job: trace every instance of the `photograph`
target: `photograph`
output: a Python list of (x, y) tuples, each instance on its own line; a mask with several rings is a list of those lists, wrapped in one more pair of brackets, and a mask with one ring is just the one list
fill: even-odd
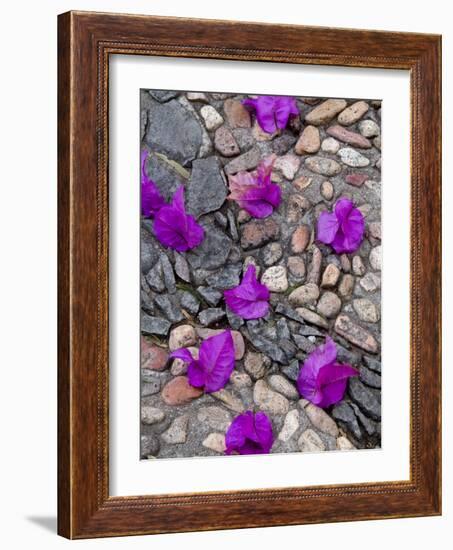
[(320, 4), (293, 2), (229, 2), (54, 0), (19, 2), (3, 4), (1, 105), (2, 173), (2, 346), (2, 539), (5, 550), (129, 549), (178, 550), (284, 549), (382, 550), (401, 541), (411, 550), (450, 549), (453, 514), (452, 436), (453, 399), (445, 399), (451, 386), (453, 295), (447, 288), (453, 272), (453, 219), (447, 207), (453, 200), (453, 164), (444, 153), (443, 142), (453, 145), (453, 28), (447, 2), (405, 4), (387, 0), (373, 4), (328, 0)]
[(140, 175), (124, 185), (140, 185), (140, 212), (137, 204), (137, 221), (140, 225), (140, 343), (140, 459), (154, 459), (380, 449), (381, 438), (381, 98), (296, 97), (217, 92), (140, 89)]

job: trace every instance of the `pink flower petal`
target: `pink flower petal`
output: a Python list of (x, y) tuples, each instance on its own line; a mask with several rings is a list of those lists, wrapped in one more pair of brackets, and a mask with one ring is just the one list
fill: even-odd
[(156, 185), (146, 174), (146, 162), (148, 155), (147, 151), (145, 149), (141, 154), (141, 207), (142, 215), (146, 217), (152, 217), (161, 207), (165, 205), (165, 201)]
[(162, 207), (155, 216), (154, 225), (154, 232), (157, 239), (165, 246), (176, 250), (180, 252), (196, 247), (203, 241), (204, 235), (204, 229), (198, 224), (193, 216), (186, 214), (183, 195), (184, 191), (183, 186), (180, 186), (175, 193), (171, 205)]
[(270, 452), (273, 442), (273, 436), (272, 425), (269, 418), (265, 413), (261, 412), (255, 414), (251, 411), (246, 411), (235, 418), (228, 429), (225, 436), (226, 450), (226, 454), (262, 454)]
[(230, 330), (226, 330), (218, 334), (210, 337), (204, 340), (200, 346), (198, 359), (194, 359), (187, 348), (181, 348), (172, 352), (170, 358), (179, 358), (188, 363), (187, 375), (190, 385), (199, 388), (203, 388), (206, 393), (214, 392), (223, 388), (228, 381), (234, 368), (235, 362), (235, 352), (233, 338)]
[(268, 133), (273, 133), (280, 129), (285, 129), (291, 116), (296, 116), (300, 114), (294, 98), (282, 96), (259, 96), (255, 99), (245, 99), (242, 103), (255, 111), (258, 123), (263, 130)]
[(337, 218), (335, 214), (323, 211), (320, 215), (318, 219), (317, 226), (317, 237), (319, 241), (329, 244), (333, 241), (337, 233), (339, 227), (339, 223)]
[(230, 329), (219, 334), (208, 338), (201, 344), (199, 352), (199, 361), (200, 365), (204, 371), (205, 376), (204, 387), (206, 392), (214, 392), (223, 388), (229, 380), (235, 364), (233, 340)]
[(236, 201), (240, 207), (244, 209), (251, 215), (257, 218), (263, 218), (268, 216), (280, 205), (281, 199), (281, 190), (279, 185), (271, 183), (271, 173), (273, 164), (276, 158), (274, 154), (262, 161), (255, 172), (241, 172), (229, 177), (229, 182), (230, 194), (227, 199)]
[(187, 372), (188, 380), (190, 384), (195, 387), (200, 388), (204, 387), (206, 382), (206, 374), (202, 364), (201, 364), (199, 360), (194, 360), (188, 365)]
[(365, 226), (365, 222), (362, 214), (349, 199), (344, 198), (337, 201), (333, 213), (322, 212), (318, 218), (317, 229), (317, 238), (319, 241), (330, 245), (338, 254), (355, 252), (360, 246), (363, 240)]
[(188, 348), (180, 348), (170, 353), (169, 358), (178, 358), (188, 363), (190, 363), (194, 360), (192, 355)]
[(256, 277), (255, 266), (250, 265), (247, 270), (240, 284), (232, 289), (224, 291), (225, 302), (231, 311), (245, 319), (255, 319), (263, 317), (268, 313), (269, 307), (269, 298), (270, 294), (268, 288), (259, 282)]
[(336, 363), (336, 345), (330, 337), (326, 337), (326, 344), (317, 347), (306, 359), (299, 373), (297, 384), (299, 392), (302, 396), (317, 406), (324, 408), (336, 403), (343, 399), (349, 377), (358, 375), (358, 371), (349, 365)]

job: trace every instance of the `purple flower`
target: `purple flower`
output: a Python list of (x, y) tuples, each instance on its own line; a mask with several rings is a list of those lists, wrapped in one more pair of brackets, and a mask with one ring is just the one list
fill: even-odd
[(311, 353), (307, 357), (298, 375), (297, 384), (299, 392), (303, 397), (319, 407), (325, 408), (342, 400), (346, 389), (348, 377), (358, 376), (358, 371), (347, 364), (340, 364), (336, 362), (337, 351), (335, 343), (330, 337), (326, 337), (326, 341), (324, 345), (320, 345)]
[(322, 212), (318, 218), (317, 229), (317, 239), (322, 242), (331, 246), (337, 254), (346, 253), (352, 253), (358, 249), (363, 239), (365, 223), (362, 213), (354, 206), (353, 202), (346, 198), (342, 198), (336, 202), (333, 213)]
[(204, 235), (204, 229), (196, 221), (194, 217), (186, 213), (184, 203), (184, 187), (181, 185), (176, 191), (173, 197), (171, 205), (162, 206), (155, 215), (154, 226), (154, 232), (157, 239), (165, 246), (176, 250), (180, 252), (196, 247), (203, 241)]
[(262, 454), (269, 453), (273, 443), (273, 437), (272, 426), (268, 416), (262, 412), (253, 413), (252, 411), (248, 411), (235, 417), (228, 429), (225, 436), (226, 454)]
[(145, 149), (141, 154), (141, 207), (142, 215), (146, 217), (152, 217), (161, 207), (165, 205), (165, 201), (155, 183), (146, 175), (146, 162), (148, 155), (147, 151)]
[(244, 319), (255, 319), (263, 317), (268, 313), (269, 307), (269, 298), (270, 294), (268, 288), (263, 284), (257, 281), (255, 267), (254, 265), (250, 265), (242, 279), (241, 284), (229, 290), (224, 290), (224, 295), (225, 301), (230, 310)]
[(275, 154), (270, 156), (261, 162), (256, 171), (251, 173), (243, 171), (229, 177), (229, 182), (230, 194), (227, 199), (236, 201), (240, 207), (256, 218), (264, 218), (272, 214), (273, 210), (278, 207), (281, 201), (281, 190), (280, 186), (271, 182), (271, 176), (272, 168), (276, 158)]
[(250, 107), (256, 111), (256, 117), (259, 124), (263, 131), (271, 134), (280, 129), (285, 129), (291, 116), (295, 116), (299, 115), (299, 111), (295, 99), (291, 97), (279, 96), (259, 96), (255, 99), (248, 98), (242, 101), (243, 104)]
[(169, 357), (179, 358), (188, 363), (188, 368), (187, 372), (189, 383), (193, 386), (199, 388), (204, 388), (204, 391), (208, 393), (215, 392), (223, 388), (227, 383), (234, 368), (235, 361), (234, 344), (230, 329), (219, 334), (208, 338), (203, 341), (199, 349), (198, 359), (194, 359), (188, 348), (181, 348), (171, 353)]

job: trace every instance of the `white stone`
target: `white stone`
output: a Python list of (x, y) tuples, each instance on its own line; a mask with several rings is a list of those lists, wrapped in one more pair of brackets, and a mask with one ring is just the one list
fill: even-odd
[(339, 155), (343, 163), (351, 167), (365, 167), (370, 164), (370, 160), (366, 157), (354, 149), (346, 147), (339, 150), (337, 154)]
[(222, 431), (225, 431), (229, 426), (231, 422), (231, 415), (227, 411), (222, 408), (215, 406), (209, 406), (200, 408), (197, 415), (197, 418), (200, 423), (208, 425), (210, 428)]
[(206, 437), (202, 443), (204, 447), (219, 453), (224, 453), (226, 448), (225, 441), (225, 436), (220, 433), (211, 433)]
[(367, 119), (360, 122), (358, 126), (359, 132), (365, 137), (369, 138), (377, 136), (380, 134), (380, 130), (378, 125), (376, 122)]
[(324, 139), (321, 145), (321, 149), (327, 153), (332, 154), (336, 154), (338, 151), (340, 147), (340, 143), (335, 139), (333, 137), (329, 137), (329, 138)]
[(357, 255), (353, 257), (352, 264), (353, 273), (358, 276), (362, 276), (366, 273), (366, 268), (361, 257)]
[(372, 191), (379, 197), (381, 196), (381, 181), (378, 181), (369, 179), (364, 182), (365, 186)]
[(274, 414), (286, 414), (289, 409), (289, 401), (282, 395), (270, 389), (267, 383), (263, 380), (258, 380), (255, 384), (253, 395), (254, 403), (259, 406), (261, 410)]
[(370, 272), (360, 279), (360, 285), (364, 290), (368, 292), (372, 292), (380, 288), (381, 282), (381, 280), (379, 276), (375, 274)]
[(161, 436), (164, 441), (169, 444), (177, 444), (186, 442), (187, 432), (187, 428), (189, 417), (188, 415), (181, 415), (175, 419), (167, 430)]
[(338, 121), (340, 124), (348, 126), (356, 122), (369, 110), (369, 106), (365, 101), (361, 100), (354, 103), (345, 109), (340, 113), (338, 117)]
[(369, 260), (371, 265), (374, 270), (379, 271), (382, 269), (382, 250), (380, 245), (375, 247), (371, 250), (369, 257)]
[(313, 283), (308, 283), (299, 287), (298, 287), (291, 292), (288, 298), (290, 303), (296, 306), (300, 306), (316, 302), (319, 297), (319, 289), (317, 285)]
[(365, 218), (366, 218), (373, 208), (371, 204), (366, 203), (364, 204), (359, 206), (358, 209), (362, 214)]
[(341, 436), (337, 438), (336, 443), (336, 448), (339, 450), (354, 450), (355, 446), (344, 436)]
[(325, 180), (321, 185), (321, 193), (324, 199), (329, 200), (333, 199), (334, 193), (334, 188), (331, 182), (327, 180)]
[(330, 291), (325, 291), (318, 302), (317, 307), (317, 311), (324, 316), (328, 318), (335, 317), (339, 312), (341, 308), (341, 301), (339, 297), (335, 293)]
[(313, 425), (321, 431), (330, 435), (337, 438), (339, 432), (338, 428), (334, 420), (321, 408), (311, 403), (305, 407), (305, 411), (309, 419)]
[(188, 92), (186, 95), (188, 100), (193, 101), (197, 101), (205, 103), (209, 102), (208, 101), (207, 96), (203, 93), (197, 92)]
[(154, 424), (162, 421), (165, 417), (165, 413), (161, 409), (149, 406), (141, 406), (141, 422), (148, 425)]
[(278, 374), (274, 374), (269, 377), (268, 382), (270, 387), (274, 390), (288, 398), (294, 400), (299, 398), (299, 392), (292, 383), (283, 376)]
[(317, 452), (325, 450), (325, 446), (323, 442), (317, 433), (313, 430), (309, 428), (303, 432), (298, 441), (299, 449), (303, 452)]
[(206, 128), (211, 131), (214, 131), (222, 125), (224, 121), (221, 115), (217, 112), (215, 108), (210, 105), (206, 105), (201, 108), (200, 113), (203, 118), (205, 122)]
[(270, 367), (271, 361), (268, 357), (261, 353), (250, 351), (246, 354), (244, 361), (244, 368), (254, 379), (258, 379), (262, 378), (265, 374), (267, 369)]
[(289, 180), (293, 179), (300, 165), (300, 159), (292, 154), (288, 154), (277, 158), (274, 165), (274, 169), (280, 171), (285, 178)]
[(326, 267), (323, 273), (322, 278), (321, 286), (325, 288), (330, 288), (334, 287), (337, 283), (340, 275), (340, 270), (335, 264), (331, 263), (326, 266)]
[(169, 348), (171, 352), (182, 347), (189, 347), (195, 345), (197, 342), (197, 337), (194, 328), (190, 325), (181, 325), (176, 327), (171, 331), (169, 339)]
[(380, 316), (379, 311), (375, 304), (372, 301), (365, 298), (361, 298), (353, 300), (353, 305), (354, 309), (361, 320), (366, 322), (375, 323), (379, 321)]
[(214, 397), (220, 401), (228, 408), (236, 412), (241, 413), (244, 411), (244, 406), (241, 400), (236, 397), (226, 389), (222, 389), (218, 391), (209, 394)]
[(233, 385), (234, 387), (239, 389), (247, 387), (249, 387), (252, 385), (252, 381), (250, 376), (246, 373), (242, 373), (235, 371), (234, 370), (230, 377), (230, 381)]
[(287, 269), (283, 266), (272, 266), (267, 269), (263, 274), (261, 280), (262, 284), (265, 284), (270, 292), (285, 292), (288, 288)]
[(289, 411), (285, 418), (283, 426), (278, 436), (281, 441), (286, 442), (292, 437), (299, 427), (299, 413), (297, 409)]

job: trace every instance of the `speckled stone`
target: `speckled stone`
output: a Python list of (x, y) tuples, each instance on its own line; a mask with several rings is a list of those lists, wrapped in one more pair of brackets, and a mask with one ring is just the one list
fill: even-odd
[(223, 119), (221, 115), (217, 112), (215, 108), (210, 105), (206, 105), (201, 108), (200, 113), (203, 118), (205, 122), (206, 128), (210, 131), (215, 130), (223, 124)]
[(301, 452), (317, 452), (325, 450), (325, 446), (323, 442), (317, 433), (310, 428), (303, 432), (298, 441), (298, 445)]
[(319, 150), (321, 145), (319, 129), (314, 126), (310, 125), (306, 126), (299, 138), (295, 146), (295, 152), (300, 155), (308, 153), (310, 154), (315, 153)]
[(299, 411), (296, 409), (289, 411), (286, 415), (283, 426), (281, 430), (278, 435), (278, 439), (284, 442), (289, 441), (294, 434), (295, 434), (299, 427)]
[(273, 266), (266, 269), (262, 276), (261, 282), (266, 285), (268, 289), (272, 292), (284, 292), (288, 289), (288, 285), (287, 272), (286, 267), (282, 266)]
[(263, 380), (258, 380), (255, 384), (253, 395), (254, 403), (259, 406), (263, 411), (278, 415), (287, 413), (289, 409), (289, 402), (287, 398), (280, 394), (270, 389), (267, 383)]
[(317, 285), (313, 283), (307, 283), (307, 284), (300, 286), (295, 289), (290, 293), (288, 298), (290, 303), (295, 306), (302, 306), (307, 304), (311, 304), (315, 303), (319, 296), (319, 289)]
[(326, 291), (322, 295), (318, 302), (317, 311), (325, 317), (332, 318), (336, 316), (339, 312), (341, 308), (341, 300), (334, 292)]
[(318, 126), (329, 122), (339, 113), (344, 110), (347, 104), (345, 100), (341, 99), (328, 99), (322, 103), (314, 108), (305, 116), (305, 122), (308, 124), (312, 124)]
[(348, 126), (353, 124), (359, 120), (369, 109), (369, 104), (362, 100), (354, 103), (345, 109), (339, 114), (338, 118), (338, 122), (344, 126)]

